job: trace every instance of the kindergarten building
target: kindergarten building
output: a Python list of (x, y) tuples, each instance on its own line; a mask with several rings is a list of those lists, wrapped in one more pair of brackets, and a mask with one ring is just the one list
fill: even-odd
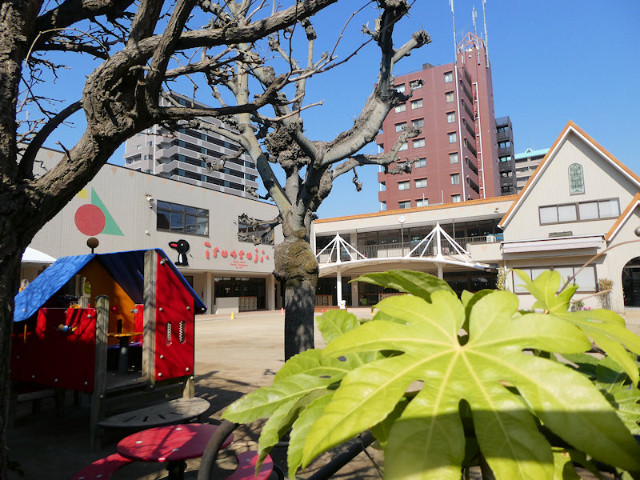
[[(274, 244), (279, 241), (280, 230), (267, 234), (261, 244), (254, 245), (253, 238), (265, 232), (258, 231), (247, 221), (247, 217), (263, 220), (273, 220), (278, 214), (275, 206), (266, 202), (222, 192), (108, 164), (37, 234), (29, 247), (54, 258), (91, 253), (86, 241), (93, 236), (100, 241), (95, 253), (103, 253), (160, 248), (165, 252), (207, 306), (209, 313), (280, 308), (279, 285), (272, 276)], [(39, 155), (40, 163), (35, 175), (40, 175), (58, 161), (63, 153), (43, 148)], [(23, 262), (23, 284), (33, 279), (47, 262)]]
[(640, 178), (576, 125), (569, 121), (519, 195), (473, 200), (462, 203), (451, 203), (318, 220), (314, 225), (314, 243), (320, 266), (319, 299), (321, 303), (334, 304), (341, 300), (352, 306), (372, 305), (388, 293), (373, 285), (346, 282), (364, 273), (400, 268), (418, 270), (441, 276), (458, 292), (464, 289), (475, 291), (496, 286), (498, 269), (506, 272), (505, 287), (519, 295), (523, 307), (532, 306), (533, 298), (520, 286), (521, 282), (511, 269), (518, 268), (534, 278), (546, 269), (555, 269), (565, 279), (575, 274), (579, 290), (574, 298), (583, 300), (586, 306), (599, 307), (598, 284), (609, 279), (614, 283), (609, 296), (613, 310), (630, 315), (640, 303)]

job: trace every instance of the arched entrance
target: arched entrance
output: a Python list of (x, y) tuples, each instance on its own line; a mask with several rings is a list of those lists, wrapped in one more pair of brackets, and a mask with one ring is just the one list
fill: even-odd
[(640, 257), (636, 257), (628, 262), (624, 267), (622, 271), (622, 283), (624, 302), (625, 307), (640, 307)]

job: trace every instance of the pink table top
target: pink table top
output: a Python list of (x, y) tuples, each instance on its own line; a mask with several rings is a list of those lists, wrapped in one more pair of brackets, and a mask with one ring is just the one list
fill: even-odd
[[(174, 462), (181, 461), (202, 456), (209, 440), (218, 427), (211, 424), (190, 423), (186, 424), (162, 426), (141, 431), (128, 436), (120, 441), (117, 446), (118, 453), (125, 457), (139, 461), (154, 462)], [(223, 448), (231, 443), (234, 436), (230, 435), (225, 441)]]

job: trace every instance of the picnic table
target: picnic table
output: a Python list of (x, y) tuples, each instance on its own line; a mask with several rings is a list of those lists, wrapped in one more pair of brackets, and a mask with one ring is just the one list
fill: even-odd
[[(162, 426), (141, 431), (128, 436), (121, 440), (117, 446), (118, 453), (124, 457), (137, 461), (167, 463), (168, 478), (172, 480), (183, 480), (186, 466), (186, 460), (202, 456), (209, 440), (216, 430), (218, 426), (210, 424), (193, 423), (187, 424)], [(229, 445), (233, 439), (233, 435), (229, 435), (225, 440), (224, 446)]]

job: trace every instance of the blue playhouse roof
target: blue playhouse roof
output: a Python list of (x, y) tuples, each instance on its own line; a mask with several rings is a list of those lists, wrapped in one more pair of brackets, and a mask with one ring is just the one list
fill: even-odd
[[(95, 258), (132, 299), (137, 304), (143, 303), (144, 276), (144, 256), (145, 250), (132, 251), (103, 254), (92, 254), (64, 257), (60, 258), (35, 279), (29, 286), (17, 294), (15, 298), (15, 307), (14, 322), (24, 321), (34, 314), (58, 291), (86, 265)], [(164, 258), (185, 287), (190, 292), (194, 299), (196, 311), (203, 311), (207, 308), (176, 267), (161, 249), (154, 250)]]

